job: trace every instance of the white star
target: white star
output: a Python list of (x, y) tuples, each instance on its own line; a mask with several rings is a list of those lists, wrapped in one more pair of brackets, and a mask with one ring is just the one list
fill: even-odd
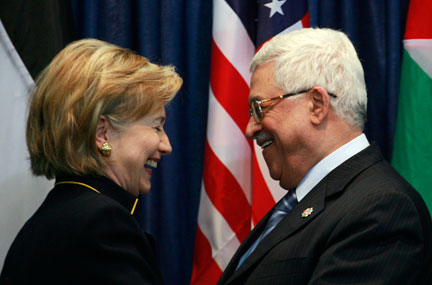
[(272, 0), (272, 2), (264, 5), (265, 6), (271, 9), (269, 18), (271, 18), (275, 13), (279, 13), (282, 15), (284, 15), (283, 11), (281, 7), (286, 1), (287, 0), (280, 0), (282, 1), (276, 0)]

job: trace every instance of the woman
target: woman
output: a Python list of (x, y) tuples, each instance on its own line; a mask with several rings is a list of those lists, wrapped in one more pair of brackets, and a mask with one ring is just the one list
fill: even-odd
[(138, 195), (148, 193), (151, 186), (150, 177), (161, 156), (169, 154), (172, 149), (163, 127), (165, 120), (165, 105), (172, 100), (182, 84), (182, 80), (172, 67), (152, 64), (145, 58), (128, 50), (95, 39), (85, 39), (70, 44), (56, 56), (49, 66), (43, 71), (36, 82), (37, 89), (31, 97), (26, 136), (33, 174), (56, 179), (55, 186), (41, 206), (20, 231), (8, 252), (1, 276), (1, 282), (13, 284), (85, 284), (89, 283), (106, 284), (159, 284), (163, 282), (150, 236), (142, 231), (132, 215), (136, 206)]

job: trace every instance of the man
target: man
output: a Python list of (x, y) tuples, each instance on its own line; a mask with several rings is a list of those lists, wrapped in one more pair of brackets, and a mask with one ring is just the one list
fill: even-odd
[(421, 197), (383, 158), (377, 145), (369, 142), (362, 132), (366, 115), (367, 98), (363, 70), (353, 45), (343, 32), (326, 29), (303, 29), (273, 38), (263, 46), (251, 63), (252, 78), (249, 99), (251, 117), (245, 134), (260, 145), (272, 178), (279, 180), (281, 187), (288, 190), (288, 194), (261, 220), (239, 248), (230, 262), (220, 280), (219, 284), (423, 284), (431, 281), (432, 264), (432, 225), (429, 213)]

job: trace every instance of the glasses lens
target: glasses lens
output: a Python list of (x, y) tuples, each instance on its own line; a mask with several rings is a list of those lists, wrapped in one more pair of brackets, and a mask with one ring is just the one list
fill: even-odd
[(252, 106), (253, 115), (256, 121), (259, 122), (262, 120), (262, 113), (260, 105), (255, 101), (253, 101)]

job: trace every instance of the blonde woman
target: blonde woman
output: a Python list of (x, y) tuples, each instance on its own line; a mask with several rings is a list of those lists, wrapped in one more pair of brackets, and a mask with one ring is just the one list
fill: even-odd
[(64, 284), (68, 283), (81, 284), (92, 282), (99, 284), (158, 284), (163, 283), (151, 237), (142, 230), (133, 215), (138, 195), (150, 192), (152, 171), (162, 157), (173, 151), (163, 127), (166, 119), (165, 106), (175, 96), (182, 84), (182, 80), (171, 66), (161, 66), (151, 63), (148, 59), (126, 49), (94, 39), (86, 39), (72, 43), (59, 53), (39, 77), (36, 83), (37, 87), (31, 98), (27, 127), (27, 143), (30, 154), (31, 167), (34, 174), (56, 179), (55, 185), (41, 206), (20, 231), (8, 252), (2, 272), (0, 281), (15, 284)]

